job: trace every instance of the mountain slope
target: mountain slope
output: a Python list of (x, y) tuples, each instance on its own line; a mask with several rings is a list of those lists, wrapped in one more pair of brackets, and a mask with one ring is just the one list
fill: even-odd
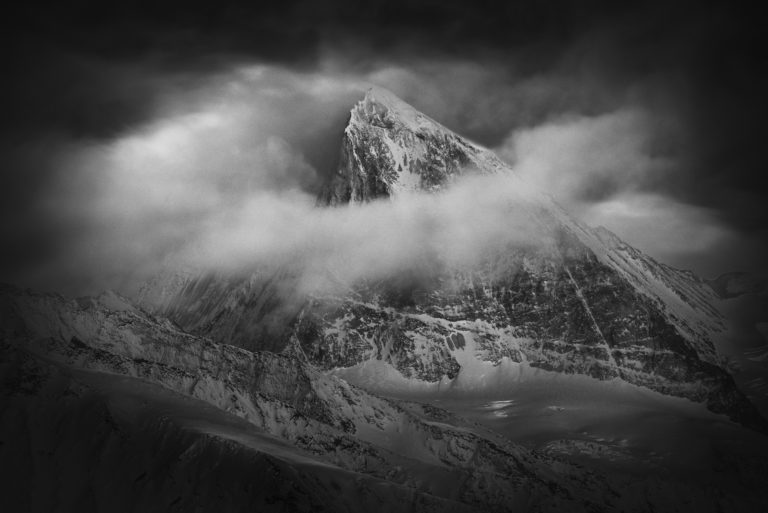
[[(591, 475), (581, 476), (578, 469), (565, 463), (553, 468), (550, 461), (472, 423), (456, 419), (436, 408), (400, 404), (371, 395), (310, 367), (298, 346), (283, 354), (250, 352), (183, 333), (166, 320), (153, 317), (115, 294), (75, 301), (52, 295), (28, 293), (7, 287), (0, 291), (4, 394), (1, 427), (4, 439), (15, 443), (0, 445), (3, 462), (25, 462), (25, 475), (9, 481), (26, 484), (8, 495), (38, 511), (50, 503), (78, 505), (89, 511), (105, 507), (109, 489), (124, 495), (131, 479), (159, 473), (158, 487), (166, 470), (201, 485), (202, 494), (215, 505), (219, 493), (233, 485), (220, 481), (239, 469), (271, 467), (267, 482), (249, 485), (233, 497), (234, 509), (288, 501), (298, 510), (351, 511), (367, 503), (376, 510), (433, 511), (506, 511), (513, 507), (534, 511), (588, 511), (604, 500), (605, 485)], [(99, 483), (89, 476), (84, 480), (99, 491), (95, 504), (68, 496), (66, 477), (46, 468), (47, 464), (65, 465), (68, 453), (87, 459), (78, 472), (87, 472), (125, 457), (132, 461), (128, 469), (110, 473), (112, 481)], [(138, 485), (140, 493), (125, 504), (125, 510), (137, 510), (146, 502), (154, 509), (178, 505), (171, 491)], [(210, 464), (222, 469), (208, 485), (203, 484)], [(191, 501), (188, 487), (169, 486), (184, 500)], [(77, 421), (94, 429), (98, 436), (76, 431)], [(58, 420), (51, 426), (44, 422), (47, 412)], [(35, 496), (33, 489), (45, 490), (49, 497)], [(44, 451), (43, 455), (30, 454), (26, 448)], [(346, 493), (329, 500), (344, 487)], [(284, 479), (290, 486), (276, 484)]]
[[(81, 511), (184, 511), (200, 509), (279, 511), (314, 511), (507, 512), (618, 512), (682, 511), (723, 512), (762, 511), (768, 503), (764, 485), (768, 447), (761, 436), (726, 423), (701, 409), (692, 417), (704, 445), (691, 448), (712, 470), (703, 469), (696, 460), (675, 472), (676, 453), (666, 456), (623, 445), (627, 440), (586, 439), (575, 433), (546, 440), (541, 450), (527, 449), (496, 430), (429, 404), (383, 399), (313, 369), (295, 343), (283, 354), (252, 352), (183, 333), (169, 321), (149, 315), (115, 293), (76, 300), (4, 287), (0, 290), (0, 492), (4, 506), (14, 511), (76, 510)], [(527, 415), (513, 424), (539, 430), (542, 420)], [(503, 415), (510, 401), (483, 406)], [(614, 430), (600, 418), (601, 430)], [(665, 431), (647, 434), (657, 440)], [(653, 409), (642, 416), (654, 417)]]

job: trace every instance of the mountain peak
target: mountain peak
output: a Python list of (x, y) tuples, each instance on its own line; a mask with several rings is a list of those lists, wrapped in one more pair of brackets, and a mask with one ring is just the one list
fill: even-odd
[(365, 202), (384, 197), (392, 197), (406, 191), (434, 192), (443, 188), (462, 175), (468, 173), (492, 174), (510, 169), (491, 152), (469, 141), (427, 116), (385, 89), (374, 87), (368, 90), (363, 99), (352, 108), (342, 143), (339, 168), (320, 196), (319, 203), (330, 205)]
[(412, 107), (387, 89), (377, 86), (371, 86), (366, 91), (365, 95), (361, 101), (365, 103), (377, 103), (389, 106), (404, 106), (412, 109)]
[(450, 130), (423, 114), (388, 90), (374, 86), (367, 90), (362, 100), (355, 105), (351, 112), (350, 124), (359, 123), (370, 123), (387, 128), (391, 125), (396, 124), (416, 130), (422, 127), (432, 127), (449, 133)]

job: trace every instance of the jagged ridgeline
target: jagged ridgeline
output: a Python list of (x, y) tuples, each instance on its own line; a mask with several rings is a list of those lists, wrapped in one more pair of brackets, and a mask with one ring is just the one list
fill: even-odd
[(296, 339), (313, 365), (355, 381), (367, 363), (391, 367), (400, 379), (436, 384), (441, 391), (492, 385), (474, 378), (476, 373), (503, 375), (522, 365), (567, 374), (584, 374), (600, 380), (618, 379), (665, 394), (691, 399), (748, 426), (764, 431), (766, 424), (723, 367), (715, 347), (728, 330), (727, 322), (712, 304), (717, 299), (711, 288), (694, 274), (661, 264), (602, 228), (592, 229), (570, 215), (547, 195), (533, 190), (493, 153), (457, 135), (384, 90), (371, 90), (352, 110), (342, 141), (339, 167), (318, 197), (318, 208), (332, 208), (413, 194), (444, 194), (465, 176), (503, 176), (508, 180), (509, 225), (524, 225), (536, 235), (529, 244), (499, 242), (482, 252), (482, 257), (462, 266), (444, 260), (438, 250), (416, 265), (377, 279), (360, 279), (329, 291), (321, 288), (309, 292), (298, 284), (302, 277), (288, 265), (255, 268), (238, 276), (191, 272), (160, 275), (145, 287), (141, 297), (146, 308), (168, 317), (189, 332), (249, 349), (281, 350)]

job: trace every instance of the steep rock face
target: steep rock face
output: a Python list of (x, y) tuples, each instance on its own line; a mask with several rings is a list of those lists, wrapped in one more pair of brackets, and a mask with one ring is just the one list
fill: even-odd
[[(728, 328), (724, 318), (712, 304), (718, 297), (705, 282), (691, 273), (662, 265), (603, 228), (593, 229), (573, 218), (549, 197), (524, 187), (510, 192), (509, 203), (517, 206), (513, 212), (541, 235), (537, 244), (497, 248), (475, 266), (457, 269), (441, 265), (438, 254), (431, 280), (393, 279), (385, 282), (353, 284), (349, 294), (291, 297), (290, 271), (278, 270), (238, 279), (191, 275), (153, 307), (185, 328), (222, 342), (269, 347), (283, 346), (294, 337), (313, 363), (324, 370), (352, 367), (370, 360), (384, 360), (405, 377), (431, 382), (451, 382), (462, 374), (462, 357), (499, 364), (505, 359), (559, 372), (585, 374), (600, 379), (617, 378), (667, 394), (691, 398), (744, 423), (764, 430), (765, 424), (721, 365), (714, 343)], [(461, 138), (388, 93), (372, 90), (352, 111), (344, 137), (340, 168), (318, 200), (321, 204), (334, 205), (396, 196), (404, 191), (436, 192), (464, 173), (515, 174), (491, 152)]]

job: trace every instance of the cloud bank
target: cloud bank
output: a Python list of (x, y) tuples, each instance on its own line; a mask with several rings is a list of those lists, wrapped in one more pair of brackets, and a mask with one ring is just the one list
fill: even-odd
[[(502, 153), (527, 176), (558, 195), (558, 199), (593, 223), (604, 224), (659, 259), (709, 275), (731, 270), (764, 270), (768, 255), (768, 216), (762, 135), (766, 109), (762, 17), (756, 8), (735, 2), (498, 2), (423, 2), (326, 0), (272, 3), (236, 2), (215, 3), (193, 0), (152, 5), (116, 3), (94, 7), (88, 1), (44, 6), (35, 1), (22, 4), (2, 22), (4, 75), (0, 129), (0, 280), (58, 290), (82, 291), (113, 282), (135, 265), (148, 265), (187, 242), (210, 214), (240, 200), (242, 191), (295, 191), (312, 196), (334, 167), (346, 114), (368, 82), (387, 88), (452, 129)], [(196, 171), (173, 171), (183, 163)]]
[[(750, 242), (719, 219), (715, 211), (684, 202), (658, 188), (680, 169), (682, 155), (659, 144), (659, 136), (680, 134), (675, 121), (628, 97), (615, 98), (590, 115), (586, 109), (561, 112), (546, 98), (570, 84), (554, 78), (523, 81), (509, 89), (501, 77), (471, 63), (416, 63), (412, 68), (384, 65), (368, 70), (344, 68), (332, 57), (319, 69), (300, 72), (272, 65), (245, 66), (210, 76), (183, 90), (169, 88), (157, 97), (153, 120), (106, 141), (55, 140), (45, 151), (51, 163), (47, 178), (35, 193), (21, 222), (5, 226), (18, 237), (36, 237), (47, 245), (29, 265), (11, 268), (12, 280), (30, 286), (79, 294), (112, 287), (130, 292), (174, 257), (205, 267), (233, 271), (266, 262), (300, 259), (307, 276), (324, 276), (324, 269), (342, 269), (349, 279), (378, 278), (408, 266), (433, 261), (436, 253), (447, 264), (475, 260), (494, 244), (522, 244), (533, 236), (525, 210), (511, 208), (510, 196), (521, 197), (516, 185), (487, 179), (463, 183), (442, 196), (409, 197), (353, 209), (319, 210), (314, 207), (316, 194), (335, 165), (347, 112), (371, 83), (388, 87), (449, 127), (469, 127), (497, 142), (495, 150), (514, 167), (515, 173), (593, 225), (603, 225), (663, 261), (713, 274), (730, 269), (741, 260), (746, 266), (760, 252), (758, 243), (748, 255), (730, 254), (723, 247), (748, 247)], [(462, 96), (483, 99), (472, 110)], [(518, 110), (529, 100), (528, 115)], [(494, 104), (507, 106), (494, 115)], [(587, 98), (575, 103), (593, 105)], [(506, 126), (503, 135), (491, 133)], [(505, 124), (498, 116), (512, 119)]]
[[(112, 287), (132, 294), (141, 283), (169, 265), (181, 265), (209, 271), (235, 273), (286, 262), (299, 268), (307, 291), (334, 281), (348, 283), (361, 279), (384, 279), (400, 272), (426, 272), (435, 265), (456, 266), (470, 265), (499, 245), (532, 244), (541, 234), (530, 228), (534, 221), (523, 203), (519, 183), (512, 175), (467, 179), (440, 195), (415, 194), (350, 208), (321, 209), (315, 206), (320, 175), (296, 145), (281, 137), (280, 133), (300, 134), (297, 123), (309, 131), (326, 121), (296, 118), (292, 123), (280, 111), (305, 96), (313, 97), (320, 109), (329, 104), (328, 93), (344, 98), (349, 89), (359, 98), (366, 81), (340, 83), (325, 76), (290, 77), (300, 90), (253, 88), (251, 83), (263, 75), (273, 80), (274, 74), (252, 69), (233, 75), (193, 94), (208, 97), (194, 112), (174, 111), (170, 106), (167, 116), (111, 143), (62, 150), (59, 166), (39, 206), (66, 238), (67, 247), (44, 266), (34, 268), (26, 278), (34, 287), (51, 287), (80, 295)], [(333, 148), (338, 152), (341, 140), (339, 133)], [(281, 123), (296, 128), (284, 132)]]

